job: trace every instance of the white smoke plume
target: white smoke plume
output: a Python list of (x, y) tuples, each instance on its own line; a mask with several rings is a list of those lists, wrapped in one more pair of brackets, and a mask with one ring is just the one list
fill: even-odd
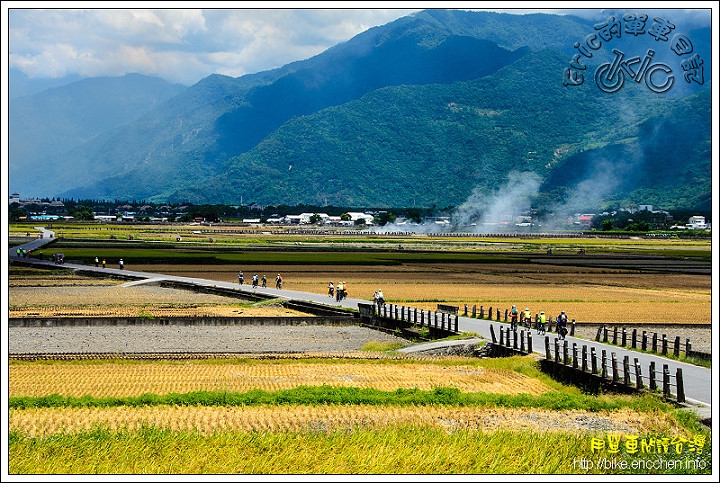
[(472, 227), (470, 231), (477, 233), (490, 233), (498, 231), (498, 226), (502, 225), (513, 228), (519, 217), (528, 212), (531, 206), (531, 201), (537, 194), (542, 181), (540, 176), (532, 172), (521, 172), (513, 171), (508, 174), (507, 182), (495, 192), (487, 193), (475, 188), (467, 200), (455, 210), (452, 216), (453, 224), (457, 226)]
[(561, 214), (583, 213), (598, 214), (606, 197), (616, 191), (626, 179), (633, 179), (642, 165), (644, 157), (642, 150), (636, 145), (628, 149), (624, 155), (612, 158), (606, 156), (598, 157), (592, 162), (592, 169), (577, 183), (569, 188), (568, 198), (560, 205), (554, 206), (548, 211)]
[(384, 226), (373, 228), (372, 231), (379, 233), (404, 232), (421, 233), (438, 233), (452, 231), (456, 231), (480, 233), (492, 233), (500, 231), (514, 230), (517, 217), (528, 211), (531, 206), (531, 201), (537, 194), (542, 181), (541, 177), (535, 173), (513, 171), (508, 174), (507, 182), (493, 193), (487, 193), (476, 187), (466, 201), (451, 213), (447, 222), (439, 220), (426, 222), (422, 224), (396, 223), (389, 223)]

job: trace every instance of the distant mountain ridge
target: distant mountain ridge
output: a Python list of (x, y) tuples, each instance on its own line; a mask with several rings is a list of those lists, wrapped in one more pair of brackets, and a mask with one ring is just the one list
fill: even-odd
[[(569, 202), (578, 186), (601, 169), (596, 159), (636, 158), (627, 180), (614, 180), (604, 193), (584, 198), (595, 203), (689, 203), (704, 207), (710, 201), (710, 84), (676, 96), (654, 96), (629, 83), (622, 95), (607, 95), (593, 88), (565, 88), (561, 83), (563, 69), (569, 65), (576, 41), (585, 37), (594, 25), (576, 17), (541, 14), (518, 15), (448, 10), (427, 10), (365, 32), (314, 57), (268, 71), (236, 78), (212, 74), (191, 87), (173, 86), (162, 99), (150, 86), (127, 88), (127, 98), (117, 98), (118, 86), (105, 90), (107, 119), (86, 124), (74, 122), (92, 113), (86, 90), (34, 130), (31, 106), (52, 103), (47, 90), (11, 107), (22, 107), (25, 117), (11, 116), (11, 190), (42, 186), (45, 196), (237, 204), (241, 201), (265, 204), (294, 203), (351, 206), (458, 206), (478, 192), (492, 193), (502, 188), (512, 173), (533, 173), (540, 178), (535, 195), (548, 206)], [(693, 147), (683, 152), (671, 143), (675, 132), (693, 140)], [(693, 118), (692, 128), (670, 118), (674, 112)], [(695, 30), (698, 51), (709, 47), (709, 39)], [(643, 170), (666, 174), (673, 182), (662, 176), (642, 176)], [(663, 168), (640, 161), (652, 156)], [(602, 116), (608, 112), (622, 112), (623, 117)], [(597, 62), (612, 54), (598, 51)], [(38, 171), (22, 178), (29, 166)], [(659, 139), (649, 133), (665, 132)], [(120, 101), (114, 109), (109, 99)]]
[(8, 85), (9, 83), (8, 95), (9, 99), (23, 97), (33, 95), (41, 92), (45, 90), (70, 84), (82, 80), (82, 77), (78, 75), (71, 75), (59, 78), (42, 78), (36, 79), (30, 78), (21, 71), (15, 68), (8, 68)]

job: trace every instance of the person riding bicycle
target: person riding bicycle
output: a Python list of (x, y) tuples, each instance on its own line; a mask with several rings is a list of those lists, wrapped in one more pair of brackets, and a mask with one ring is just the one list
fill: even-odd
[(335, 295), (336, 301), (340, 301), (342, 296), (342, 282), (338, 282), (335, 288)]
[(257, 288), (259, 280), (258, 275), (256, 274), (254, 274), (252, 278), (252, 286), (253, 288)]
[(383, 294), (382, 289), (378, 289), (377, 291), (376, 289), (374, 296), (374, 300), (378, 307), (378, 309), (382, 308), (382, 307), (385, 303)]
[(334, 296), (334, 286), (332, 281), (330, 281), (328, 287), (328, 294), (331, 298), (332, 297)]
[(517, 326), (519, 313), (517, 308), (516, 305), (512, 305), (511, 312), (510, 310), (511, 322), (511, 329), (515, 329)]
[(282, 278), (280, 274), (277, 274), (275, 281), (276, 281), (276, 287), (277, 289), (281, 289), (282, 287)]
[(345, 281), (341, 281), (339, 285), (337, 291), (338, 291), (339, 299), (337, 300), (343, 300), (341, 299), (347, 298), (347, 284)]
[(541, 311), (537, 323), (537, 334), (545, 334), (546, 332), (545, 323), (546, 325), (546, 316), (544, 312), (545, 311)]
[(564, 340), (567, 333), (567, 317), (563, 309), (557, 317), (556, 321), (557, 325), (557, 329), (556, 329), (560, 339)]
[(522, 321), (526, 327), (530, 328), (532, 320), (530, 308), (526, 308), (523, 315), (523, 319)]

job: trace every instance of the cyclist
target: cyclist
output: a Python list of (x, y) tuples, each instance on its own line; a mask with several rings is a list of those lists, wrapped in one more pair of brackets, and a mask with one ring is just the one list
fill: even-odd
[(519, 313), (517, 308), (516, 305), (512, 305), (511, 312), (510, 310), (511, 322), (511, 329), (516, 329), (517, 327)]

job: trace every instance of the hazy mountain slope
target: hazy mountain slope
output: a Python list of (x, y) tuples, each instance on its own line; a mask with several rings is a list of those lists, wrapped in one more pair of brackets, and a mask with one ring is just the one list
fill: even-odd
[(30, 78), (23, 72), (15, 68), (8, 68), (8, 98), (11, 99), (36, 94), (47, 89), (54, 88), (80, 81), (82, 78), (77, 75), (73, 75), (60, 78), (40, 78), (38, 79)]
[(161, 79), (137, 74), (131, 74), (122, 77), (86, 79), (31, 95), (10, 100), (8, 108), (9, 122), (9, 165), (12, 182), (11, 189), (38, 194), (55, 192), (60, 185), (57, 180), (62, 179), (67, 171), (71, 172), (75, 183), (79, 180), (72, 159), (68, 165), (57, 161), (61, 154), (86, 143), (104, 133), (136, 120), (154, 107), (184, 90), (184, 86), (169, 83)]
[[(209, 193), (230, 204), (242, 195), (245, 200), (268, 204), (279, 199), (284, 203), (327, 203), (343, 206), (434, 206), (449, 206), (464, 200), (476, 186), (499, 184), (510, 169), (547, 171), (546, 164), (552, 166), (555, 148), (564, 143), (574, 144), (581, 128), (600, 120), (593, 113), (601, 107), (598, 96), (583, 96), (578, 90), (564, 89), (560, 83), (547, 83), (546, 78), (564, 62), (565, 57), (557, 53), (544, 52), (528, 56), (494, 75), (480, 80), (447, 85), (405, 86), (378, 90), (357, 101), (289, 122), (249, 152), (231, 160), (225, 173), (196, 190), (179, 192), (174, 198), (207, 203)], [(573, 123), (559, 122), (571, 118)]]
[(702, 91), (697, 94), (686, 98), (665, 103), (663, 110), (655, 109), (656, 113), (641, 121), (634, 130), (634, 135), (622, 136), (611, 145), (579, 153), (566, 159), (545, 181), (543, 187), (544, 191), (559, 190), (564, 194), (558, 198), (566, 205), (582, 208), (602, 205), (597, 201), (604, 200), (607, 205), (625, 206), (635, 204), (649, 204), (667, 209), (690, 208), (711, 210), (711, 145), (712, 141), (711, 92)]

